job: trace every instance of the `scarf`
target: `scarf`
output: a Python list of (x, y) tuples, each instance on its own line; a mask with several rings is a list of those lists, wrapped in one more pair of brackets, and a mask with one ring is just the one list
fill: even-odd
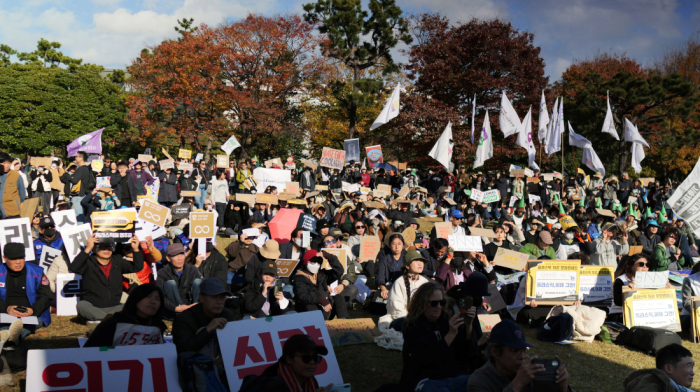
[(311, 275), (311, 274), (301, 270), (297, 270), (297, 275), (301, 275), (306, 277), (315, 285), (317, 285), (317, 281), (318, 273), (314, 275)]
[(308, 379), (304, 385), (301, 384), (294, 375), (292, 370), (290, 366), (279, 361), (278, 373), (280, 377), (284, 382), (287, 386), (291, 392), (312, 392), (316, 391), (317, 385), (315, 378)]

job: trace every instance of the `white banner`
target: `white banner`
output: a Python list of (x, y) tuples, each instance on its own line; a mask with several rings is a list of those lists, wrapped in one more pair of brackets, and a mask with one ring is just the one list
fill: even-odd
[(82, 276), (80, 275), (70, 273), (68, 274), (58, 274), (56, 280), (56, 293), (57, 315), (60, 316), (73, 316), (77, 315), (77, 303), (80, 299), (80, 295), (83, 293), (81, 284)]
[(472, 189), (470, 197), (470, 199), (474, 200), (480, 203), (481, 203), (484, 196), (484, 192), (480, 191), (476, 189)]
[(315, 376), (321, 387), (331, 384), (337, 385), (344, 384), (335, 355), (331, 341), (321, 310), (273, 317), (238, 321), (234, 323), (228, 323), (223, 330), (217, 330), (220, 348), (223, 358), (229, 385), (231, 391), (238, 391), (245, 376), (251, 374), (259, 375), (268, 367), (277, 361), (282, 356), (282, 346), (287, 339), (294, 335), (305, 334), (313, 338), (316, 343), (324, 346), (328, 349), (328, 353), (318, 365)]
[(78, 225), (75, 210), (71, 209), (60, 211), (55, 211), (50, 214), (56, 226), (56, 230), (61, 233), (65, 230), (72, 228)]
[(692, 230), (696, 235), (700, 235), (700, 161), (699, 159), (691, 172), (668, 200), (668, 203), (676, 214), (685, 220), (686, 224), (690, 226)]
[(500, 194), (499, 192), (496, 188), (495, 190), (491, 190), (484, 192), (483, 193), (483, 197), (481, 201), (483, 203), (492, 203), (500, 200)]
[(61, 256), (61, 250), (52, 248), (45, 244), (42, 248), (42, 252), (40, 258), (39, 264), (44, 270), (44, 274), (47, 274), (48, 270), (52, 264), (55, 258)]
[(30, 350), (28, 354), (28, 362), (26, 391), (69, 391), (150, 392), (172, 392), (181, 391), (178, 378), (176, 345), (170, 344), (142, 346), (119, 346), (107, 349), (97, 347), (85, 348)]
[(4, 248), (7, 243), (19, 243), (24, 245), (25, 251), (25, 261), (33, 261), (36, 259), (31, 231), (31, 223), (29, 218), (17, 218), (13, 219), (0, 220), (0, 247)]
[(256, 168), (253, 172), (253, 176), (258, 183), (256, 187), (258, 193), (263, 193), (268, 186), (273, 186), (277, 187), (278, 191), (281, 192), (286, 189), (286, 182), (292, 182), (291, 177), (291, 170)]
[(469, 251), (482, 252), (483, 250), (482, 242), (481, 237), (477, 236), (455, 235), (449, 235), (448, 238), (449, 245), (456, 251)]
[(62, 234), (64, 245), (70, 261), (72, 262), (81, 250), (81, 247), (85, 247), (87, 245), (87, 241), (92, 234), (91, 224), (87, 223), (65, 230)]

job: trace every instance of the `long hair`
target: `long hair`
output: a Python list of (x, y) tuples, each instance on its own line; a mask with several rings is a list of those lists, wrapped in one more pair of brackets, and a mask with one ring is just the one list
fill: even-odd
[(425, 309), (428, 305), (428, 298), (436, 291), (441, 291), (443, 299), (447, 299), (444, 289), (441, 285), (433, 281), (429, 281), (418, 288), (413, 296), (408, 303), (408, 313), (406, 317), (406, 324), (413, 324), (420, 316), (424, 314)]
[(162, 320), (164, 308), (165, 308), (164, 295), (162, 290), (153, 283), (148, 283), (146, 284), (139, 285), (131, 291), (123, 308), (123, 313), (130, 316), (136, 317), (137, 311), (136, 307), (138, 302), (151, 295), (154, 291), (158, 292), (160, 300), (160, 306), (157, 312), (152, 318), (156, 321)]
[(646, 259), (649, 263), (649, 258), (646, 254), (640, 253), (627, 258), (627, 260), (624, 266), (620, 272), (616, 277), (616, 278), (622, 275), (626, 275), (630, 279), (634, 279), (635, 275), (634, 267), (636, 263), (639, 259)]

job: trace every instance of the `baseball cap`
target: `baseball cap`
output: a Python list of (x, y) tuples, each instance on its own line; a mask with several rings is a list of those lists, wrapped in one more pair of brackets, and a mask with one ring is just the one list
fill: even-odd
[(451, 212), (450, 216), (453, 217), (462, 219), (464, 217), (460, 210), (455, 210)]
[(39, 227), (42, 229), (44, 229), (48, 227), (55, 227), (55, 223), (53, 219), (50, 217), (45, 217), (41, 219), (39, 223)]
[(335, 238), (343, 237), (343, 234), (341, 230), (337, 228), (331, 228), (328, 234), (329, 235), (333, 236)]
[(539, 239), (543, 242), (548, 245), (552, 245), (553, 243), (551, 235), (549, 232), (542, 230), (539, 234)]
[(511, 320), (506, 318), (494, 326), (489, 337), (489, 343), (502, 344), (514, 349), (522, 349), (530, 347), (536, 347), (526, 342), (524, 333), (516, 323)]
[(223, 282), (217, 278), (208, 278), (204, 279), (200, 285), (200, 294), (210, 295), (212, 296), (222, 294), (226, 294), (230, 296), (233, 295), (228, 291), (227, 291), (225, 286)]
[(171, 257), (179, 254), (183, 254), (185, 253), (185, 249), (182, 243), (173, 243), (168, 246), (166, 253), (166, 255)]
[(274, 261), (267, 261), (269, 262), (265, 262), (261, 268), (261, 273), (262, 275), (266, 274), (274, 276), (278, 275), (277, 274), (277, 270), (276, 265)]
[(282, 355), (288, 357), (293, 356), (298, 353), (304, 353), (313, 351), (320, 355), (327, 355), (329, 350), (325, 347), (317, 344), (314, 339), (307, 335), (303, 334), (298, 334), (290, 337), (284, 342)]

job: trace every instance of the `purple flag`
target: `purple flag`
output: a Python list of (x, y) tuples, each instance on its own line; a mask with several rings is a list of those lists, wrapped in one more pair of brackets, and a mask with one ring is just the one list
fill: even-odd
[(89, 154), (102, 154), (101, 135), (104, 129), (102, 128), (98, 130), (85, 135), (81, 136), (70, 143), (67, 147), (67, 156), (70, 157), (76, 156), (78, 151), (83, 151)]

